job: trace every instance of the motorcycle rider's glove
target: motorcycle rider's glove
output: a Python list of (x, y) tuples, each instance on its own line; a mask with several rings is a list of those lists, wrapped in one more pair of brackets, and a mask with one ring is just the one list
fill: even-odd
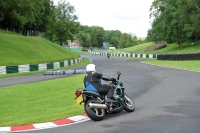
[(110, 78), (102, 77), (101, 79), (105, 80), (106, 81), (111, 81), (116, 82), (117, 80), (116, 79), (112, 77)]
[(115, 78), (111, 78), (108, 80), (115, 82), (116, 82), (116, 79)]

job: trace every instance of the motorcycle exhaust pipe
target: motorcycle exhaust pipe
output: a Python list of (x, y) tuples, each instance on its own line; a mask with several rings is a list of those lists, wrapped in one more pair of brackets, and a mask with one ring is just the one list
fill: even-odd
[(102, 109), (107, 109), (107, 108), (106, 104), (102, 104), (94, 103), (89, 103), (89, 107), (91, 108)]

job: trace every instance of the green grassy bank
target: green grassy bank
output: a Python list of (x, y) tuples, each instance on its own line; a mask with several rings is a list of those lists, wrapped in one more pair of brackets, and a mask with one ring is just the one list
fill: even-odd
[(7, 33), (5, 30), (0, 30), (0, 66), (18, 65), (25, 64), (30, 64), (49, 63), (59, 61), (63, 61), (69, 59), (74, 59), (79, 57), (79, 54), (65, 49), (57, 44), (51, 42), (39, 36), (35, 37), (36, 36), (24, 36), (17, 34), (15, 34), (12, 32)]

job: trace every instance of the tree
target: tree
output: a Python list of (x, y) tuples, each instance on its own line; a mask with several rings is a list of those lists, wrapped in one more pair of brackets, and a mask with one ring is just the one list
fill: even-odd
[(86, 45), (86, 46), (91, 47), (92, 47), (91, 39), (91, 35), (88, 33), (85, 35), (86, 37), (85, 41)]
[(120, 39), (119, 43), (122, 48), (125, 48), (127, 45), (128, 34), (127, 33), (123, 33), (120, 38)]
[(78, 32), (77, 29), (79, 25), (79, 23), (75, 21), (79, 18), (74, 14), (75, 12), (74, 6), (70, 5), (70, 3), (65, 1), (66, 0), (61, 0), (63, 1), (59, 1), (58, 6), (56, 6), (55, 13), (55, 22), (53, 24), (51, 29), (52, 29), (54, 35), (54, 41), (58, 41), (61, 46), (64, 45), (62, 44), (68, 40), (73, 40), (74, 38), (74, 34)]
[(110, 34), (108, 34), (107, 41), (113, 45), (113, 46), (118, 47), (119, 45), (119, 41), (122, 34), (119, 30), (112, 30), (107, 32)]
[(0, 0), (0, 22), (1, 28), (5, 29), (9, 28), (10, 30), (14, 30), (19, 32), (23, 31), (22, 34), (27, 35), (27, 30), (32, 31), (34, 30), (35, 31), (36, 29), (42, 32), (44, 32), (47, 28), (47, 27), (53, 19), (54, 13), (53, 11), (54, 7), (53, 2), (50, 0), (11, 0), (13, 1), (7, 0)]
[(176, 1), (172, 0), (155, 0), (152, 4), (151, 8), (150, 9), (151, 12), (150, 17), (153, 17), (154, 19), (152, 25), (152, 29), (150, 30), (149, 31), (148, 35), (152, 35), (150, 36), (155, 38), (151, 39), (151, 40), (158, 41), (168, 41), (169, 43), (169, 40), (176, 41), (178, 44), (180, 49), (182, 49), (182, 43), (184, 40), (183, 22), (180, 16), (180, 12), (177, 10), (179, 6), (180, 5), (177, 5)]
[(154, 19), (152, 23), (152, 27), (153, 28), (148, 31), (148, 37), (147, 35), (148, 40), (159, 41), (163, 40), (171, 43), (173, 42), (177, 42), (180, 49), (182, 49), (183, 48), (182, 43), (192, 38), (192, 39), (196, 38), (197, 43), (200, 32), (200, 20), (199, 22), (200, 16), (200, 4), (199, 0), (154, 0), (150, 9), (150, 17)]
[[(5, 14), (6, 6), (6, 1), (2, 0), (0, 0), (0, 4), (1, 2), (0, 7), (0, 25), (1, 23), (5, 18)], [(2, 26), (1, 24), (0, 26)]]
[(22, 28), (29, 23), (29, 24), (33, 24), (31, 23), (35, 22), (35, 15), (34, 11), (36, 10), (32, 1), (33, 0), (26, 0), (28, 1), (20, 0), (13, 0), (11, 1), (5, 1), (2, 3), (1, 12), (2, 10), (1, 24), (3, 27), (4, 28), (8, 28), (13, 29), (18, 28)]
[(53, 1), (48, 0), (44, 0), (44, 1), (43, 5), (39, 14), (36, 18), (36, 22), (35, 22), (37, 25), (38, 30), (41, 32), (46, 32), (49, 27), (50, 29), (53, 23), (55, 18), (55, 13), (54, 15), (55, 10), (55, 6), (53, 5)]
[(88, 31), (91, 37), (91, 43), (93, 47), (102, 47), (103, 46), (104, 36), (104, 29), (101, 27), (97, 26), (93, 26), (89, 28), (91, 30)]
[(81, 30), (78, 34), (77, 33), (75, 37), (78, 41), (79, 39), (80, 44), (84, 47), (91, 47), (92, 46), (91, 43), (91, 35), (88, 33), (86, 33), (82, 31)]
[(200, 20), (199, 22), (200, 18), (200, 2), (197, 0), (188, 0), (182, 1), (184, 0), (178, 0), (177, 2), (178, 6), (179, 4), (180, 6), (178, 10), (182, 13), (182, 18), (184, 22), (184, 31), (185, 31), (188, 38), (192, 38), (194, 37), (197, 43), (195, 44), (198, 44), (198, 36), (200, 33)]
[(101, 47), (103, 46), (103, 42), (107, 42), (108, 43), (112, 46), (117, 47), (119, 47), (120, 43), (120, 38), (123, 37), (126, 39), (122, 40), (121, 41), (121, 46), (123, 42), (123, 46), (120, 47), (124, 47), (133, 46), (135, 42), (136, 45), (137, 43), (137, 37), (134, 35), (129, 33), (123, 33), (122, 35), (122, 32), (118, 30), (105, 30), (101, 27), (97, 26), (90, 26), (92, 27), (86, 26), (82, 26), (80, 25), (77, 29), (80, 31), (74, 36), (80, 41), (82, 46), (85, 47)]

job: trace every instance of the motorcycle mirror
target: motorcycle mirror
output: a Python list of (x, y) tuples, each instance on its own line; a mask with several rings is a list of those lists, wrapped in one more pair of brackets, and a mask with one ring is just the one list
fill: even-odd
[(122, 73), (119, 71), (118, 70), (117, 75), (120, 75)]
[(118, 81), (121, 74), (120, 70), (119, 72), (118, 70), (117, 75), (118, 75), (117, 79)]

